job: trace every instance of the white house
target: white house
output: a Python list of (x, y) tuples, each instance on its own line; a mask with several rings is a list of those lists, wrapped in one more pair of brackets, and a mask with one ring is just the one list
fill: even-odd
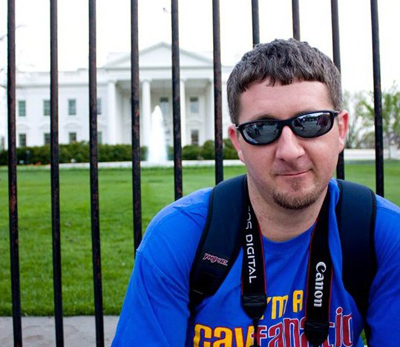
[[(180, 54), (180, 78), (182, 145), (191, 144), (202, 144), (206, 140), (214, 138), (214, 106), (213, 61), (209, 56), (181, 49)], [(111, 144), (131, 144), (130, 53), (111, 55), (105, 66), (97, 69), (98, 125), (98, 143)], [(151, 128), (151, 117), (156, 105), (160, 106), (163, 114), (167, 142), (172, 145), (172, 111), (173, 107), (172, 96), (171, 45), (164, 43), (160, 43), (140, 51), (139, 62), (140, 70), (141, 144), (148, 145)], [(50, 76), (48, 72), (17, 73), (17, 108), (16, 112), (17, 126), (17, 146), (40, 146), (50, 142)], [(70, 143), (76, 141), (89, 141), (89, 110), (88, 69), (80, 69), (74, 72), (59, 72), (59, 143)], [(226, 83), (231, 67), (222, 66), (222, 93), (224, 137), (227, 137), (227, 128), (230, 123), (226, 99)]]

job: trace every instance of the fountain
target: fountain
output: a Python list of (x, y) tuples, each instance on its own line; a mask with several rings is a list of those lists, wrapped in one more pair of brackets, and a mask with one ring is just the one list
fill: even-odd
[(156, 164), (165, 163), (167, 160), (167, 153), (165, 136), (164, 121), (162, 112), (159, 106), (157, 105), (154, 110), (151, 116), (150, 129), (150, 133), (148, 153), (148, 162)]

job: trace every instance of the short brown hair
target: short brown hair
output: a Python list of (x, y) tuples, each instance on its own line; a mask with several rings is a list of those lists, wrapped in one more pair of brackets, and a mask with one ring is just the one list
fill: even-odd
[(240, 96), (253, 82), (261, 82), (269, 78), (271, 86), (278, 82), (285, 85), (292, 84), (294, 80), (303, 81), (316, 81), (324, 83), (328, 88), (331, 99), (335, 110), (342, 110), (342, 97), (340, 73), (330, 58), (317, 49), (312, 47), (306, 42), (302, 42), (294, 39), (282, 40), (277, 39), (269, 43), (256, 45), (253, 50), (247, 52), (237, 64), (231, 73), (227, 83), (227, 91), (229, 110), (232, 123), (238, 124), (238, 120), (240, 111)]

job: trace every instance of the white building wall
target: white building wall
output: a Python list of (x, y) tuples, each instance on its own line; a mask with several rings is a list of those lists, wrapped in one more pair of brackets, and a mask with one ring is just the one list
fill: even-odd
[[(186, 100), (187, 130), (186, 128), (187, 138), (187, 144), (192, 144), (192, 140), (191, 136), (192, 132), (197, 130), (199, 134), (199, 145), (205, 142), (207, 138), (206, 137), (205, 129), (207, 113), (206, 102), (206, 95), (204, 94), (204, 90), (198, 90), (189, 93)], [(199, 106), (199, 113), (191, 113), (190, 100), (192, 98), (198, 98)]]
[[(59, 135), (60, 143), (69, 143), (69, 133), (76, 133), (76, 139), (78, 142), (83, 141), (88, 141), (89, 137), (89, 116), (88, 93), (88, 88), (85, 86), (71, 86), (67, 87), (61, 88), (59, 94)], [(68, 110), (68, 100), (76, 100), (76, 115), (69, 115)]]
[[(16, 128), (17, 140), (17, 146), (19, 141), (19, 134), (26, 133), (26, 142), (27, 146), (40, 146), (44, 144), (44, 133), (50, 133), (50, 117), (43, 114), (43, 100), (50, 100), (50, 93), (48, 88), (42, 87), (37, 87), (35, 88), (26, 88), (16, 91), (16, 98), (17, 102), (16, 117), (17, 124)], [(18, 105), (18, 100), (25, 100), (26, 106), (26, 117), (19, 117), (18, 112), (19, 112)]]
[[(188, 52), (181, 53), (181, 89), (181, 96), (182, 100), (181, 111), (183, 131), (186, 135), (186, 144), (191, 144), (191, 130), (199, 130), (199, 145), (214, 137), (214, 103), (212, 61)], [(97, 98), (101, 100), (101, 113), (97, 117), (98, 129), (101, 134), (102, 143), (116, 144), (120, 143), (131, 144), (131, 104), (129, 55), (124, 59), (98, 70)], [(146, 123), (149, 127), (151, 114), (159, 103), (161, 97), (168, 97), (169, 105), (169, 111), (165, 118), (169, 133), (169, 142), (172, 146), (172, 123), (173, 105), (170, 67), (165, 64), (165, 57), (169, 56), (164, 44), (143, 52), (140, 76), (141, 139), (142, 145), (146, 145), (148, 140), (144, 130)], [(88, 70), (79, 70), (72, 72), (59, 72), (59, 143), (70, 143), (69, 133), (76, 133), (76, 141), (89, 141), (89, 105)], [(50, 116), (43, 116), (43, 100), (50, 100), (49, 73), (37, 73), (22, 73), (17, 76), (17, 85), (16, 96), (18, 105), (18, 100), (26, 100), (26, 117), (18, 117), (18, 107), (16, 117), (17, 123), (17, 145), (19, 145), (19, 134), (26, 134), (26, 146), (40, 146), (44, 144), (44, 133), (50, 133)], [(227, 137), (227, 128), (230, 123), (226, 103), (226, 82), (227, 74), (223, 71), (223, 121), (224, 129), (223, 138)], [(148, 109), (144, 110), (142, 87), (144, 80), (149, 80), (150, 94)], [(199, 114), (193, 114), (190, 109), (190, 100), (193, 96), (199, 98)], [(68, 115), (68, 99), (76, 99), (76, 115)], [(2, 114), (2, 123), (6, 124), (7, 114)], [(154, 63), (156, 58), (160, 61), (160, 66)], [(158, 49), (162, 50), (162, 54), (158, 54)], [(147, 54), (151, 59), (147, 60)]]
[[(89, 104), (88, 87), (84, 85), (76, 85), (74, 86), (60, 87), (59, 92), (59, 143), (69, 143), (69, 133), (76, 133), (76, 141), (89, 141)], [(19, 134), (26, 133), (26, 146), (40, 146), (44, 145), (44, 133), (50, 133), (50, 116), (44, 116), (44, 100), (50, 100), (49, 86), (44, 87), (38, 87), (17, 89), (16, 95), (17, 101), (17, 106), (19, 100), (25, 100), (26, 104), (26, 117), (18, 117), (18, 106), (16, 114), (17, 124), (17, 145), (19, 145)], [(101, 99), (101, 114), (97, 117), (98, 128), (102, 133), (102, 140), (106, 139), (107, 127), (107, 100), (105, 87), (99, 85), (98, 90), (98, 99)], [(69, 100), (76, 100), (76, 115), (70, 115), (68, 109), (69, 105)]]
[[(115, 98), (111, 101), (114, 105), (110, 107), (110, 93), (108, 85), (98, 87), (98, 99), (101, 99), (101, 112), (97, 119), (99, 132), (103, 143), (113, 144), (122, 143), (131, 143), (131, 106), (130, 95), (125, 91), (121, 91), (116, 85), (115, 92)], [(69, 133), (76, 133), (78, 141), (89, 141), (89, 99), (87, 85), (60, 87), (59, 94), (59, 143), (69, 143)], [(186, 143), (191, 145), (191, 130), (199, 130), (199, 144), (214, 137), (214, 106), (212, 83), (202, 90), (190, 90), (190, 81), (187, 81), (184, 109), (181, 108), (181, 113), (187, 116), (184, 123), (186, 135)], [(45, 116), (43, 108), (44, 100), (50, 100), (49, 87), (37, 87), (26, 89), (17, 90), (17, 100), (26, 100), (26, 117), (19, 117), (17, 108), (17, 143), (19, 133), (25, 133), (27, 137), (27, 146), (40, 146), (44, 144), (44, 134), (50, 132), (50, 116)], [(150, 106), (151, 113), (160, 102), (160, 98), (167, 97), (169, 104), (169, 113), (164, 115), (170, 138), (170, 145), (172, 145), (172, 125), (173, 101), (169, 91), (151, 91)], [(230, 123), (226, 102), (226, 93), (223, 91), (223, 124), (224, 128), (223, 137), (227, 138), (227, 128)], [(190, 111), (190, 100), (193, 96), (199, 99), (199, 111), (196, 115)], [(70, 99), (76, 101), (76, 115), (68, 115), (68, 103)], [(141, 103), (141, 141), (145, 143), (143, 128), (145, 112)]]

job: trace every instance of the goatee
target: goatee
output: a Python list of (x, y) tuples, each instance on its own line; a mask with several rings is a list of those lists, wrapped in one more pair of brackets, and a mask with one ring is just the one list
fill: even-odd
[(312, 205), (319, 199), (325, 188), (317, 186), (309, 192), (302, 194), (296, 193), (296, 190), (298, 190), (298, 187), (294, 187), (294, 194), (286, 193), (288, 192), (283, 192), (278, 190), (274, 190), (272, 196), (275, 203), (281, 207), (290, 210), (301, 210), (306, 208)]

